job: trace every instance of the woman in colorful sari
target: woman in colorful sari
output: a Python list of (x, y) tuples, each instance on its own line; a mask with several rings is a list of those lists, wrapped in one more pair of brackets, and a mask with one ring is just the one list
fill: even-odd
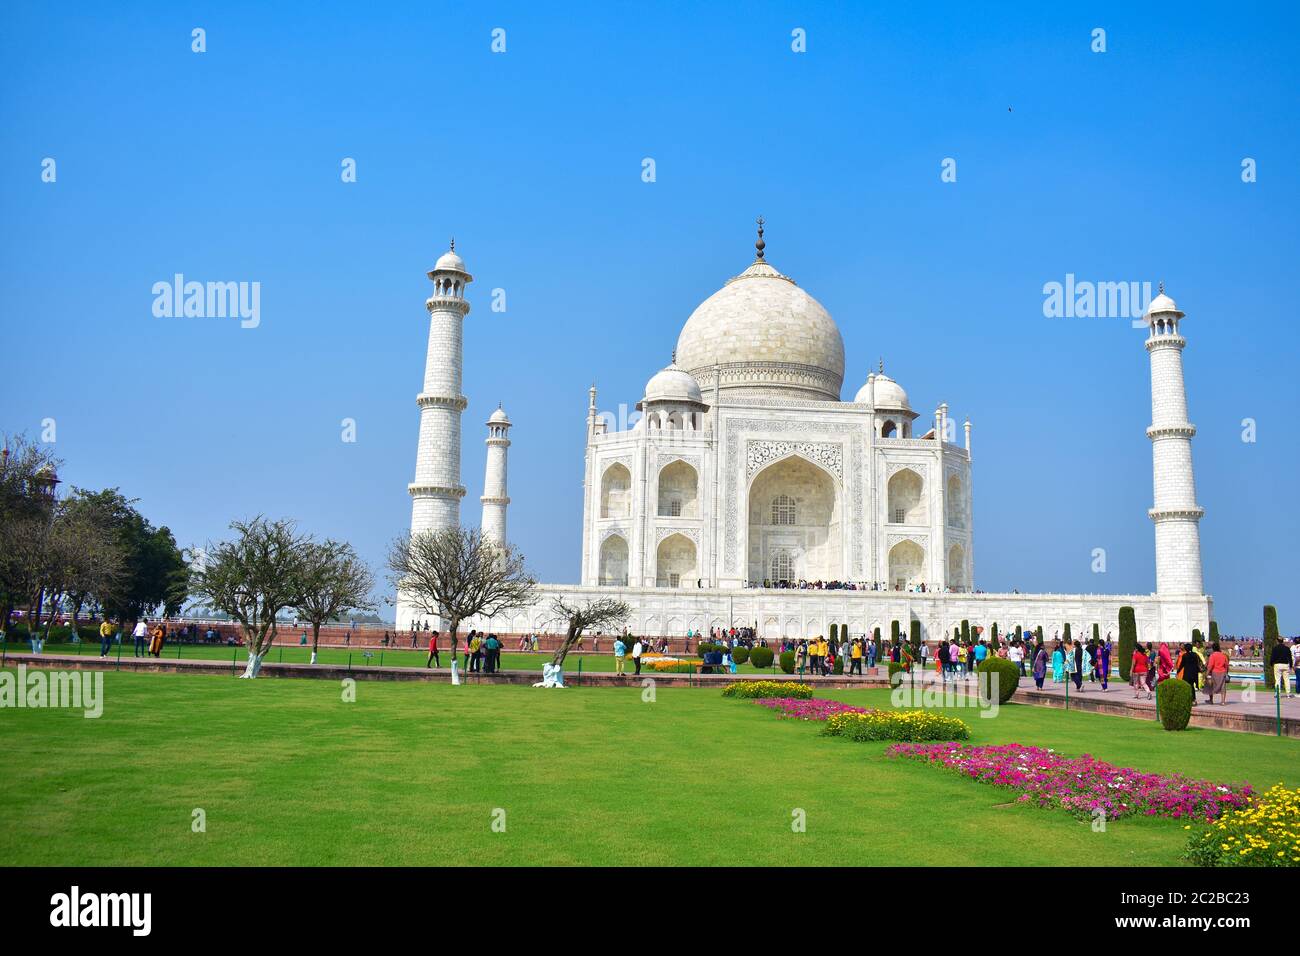
[(1099, 646), (1097, 655), (1098, 659), (1097, 671), (1099, 675), (1103, 692), (1108, 689), (1108, 680), (1110, 669), (1110, 643), (1107, 641)]
[(1065, 655), (1059, 642), (1052, 653), (1052, 678), (1054, 683), (1062, 683), (1064, 678)]

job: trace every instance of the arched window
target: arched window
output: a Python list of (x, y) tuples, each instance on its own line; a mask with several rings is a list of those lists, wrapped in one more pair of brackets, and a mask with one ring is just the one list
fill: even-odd
[(682, 503), (680, 499), (672, 499), (669, 503), (669, 515), (673, 517), (680, 517), (682, 513)]
[(793, 560), (789, 552), (785, 550), (778, 550), (771, 557), (771, 579), (775, 582), (787, 582), (793, 580), (794, 574)]
[(782, 494), (773, 499), (772, 506), (772, 525), (796, 525), (796, 508), (795, 501), (792, 497)]

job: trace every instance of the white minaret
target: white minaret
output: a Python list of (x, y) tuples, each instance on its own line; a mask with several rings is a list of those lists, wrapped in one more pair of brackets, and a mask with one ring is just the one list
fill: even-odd
[(1146, 430), (1153, 447), (1154, 507), (1148, 512), (1155, 525), (1157, 595), (1200, 595), (1204, 594), (1198, 523), (1205, 510), (1197, 505), (1190, 443), (1196, 429), (1188, 420), (1181, 353), (1186, 343), (1178, 328), (1184, 315), (1164, 292), (1163, 282), (1159, 293), (1150, 303), (1145, 318), (1150, 331), (1145, 346), (1151, 358), (1152, 425)]
[[(472, 278), (451, 241), (451, 250), (440, 257), (427, 275), (434, 285), (434, 291), (425, 304), (430, 317), (429, 334), (423, 386), (416, 400), (421, 412), (414, 481), (407, 487), (412, 499), (411, 534), (457, 527), (460, 519), (460, 501), (466, 490), (460, 483), (461, 415), (468, 402), (462, 393), (463, 321), (470, 309), (464, 293)], [(398, 594), (397, 628), (409, 628), (412, 616), (422, 616), (408, 607)]]
[(488, 430), (484, 492), (481, 497), (482, 507), (481, 532), (486, 540), (500, 546), (506, 545), (507, 507), (510, 501), (507, 490), (507, 452), (510, 442), (508, 435), (511, 423), (500, 405), (492, 414), (487, 423)]

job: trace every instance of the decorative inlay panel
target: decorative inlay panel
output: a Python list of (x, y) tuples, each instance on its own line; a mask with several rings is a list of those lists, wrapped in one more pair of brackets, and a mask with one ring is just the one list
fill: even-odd
[(840, 443), (773, 440), (752, 440), (747, 443), (746, 458), (746, 478), (751, 477), (758, 471), (772, 462), (793, 454), (798, 454), (834, 473), (837, 478), (843, 479), (843, 447)]

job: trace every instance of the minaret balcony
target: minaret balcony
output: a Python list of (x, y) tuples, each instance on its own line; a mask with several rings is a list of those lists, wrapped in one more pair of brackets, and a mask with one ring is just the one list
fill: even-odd
[(426, 301), (426, 308), (429, 312), (438, 311), (460, 311), (463, 316), (468, 314), (470, 310), (470, 305), (464, 298), (453, 296), (444, 296), (436, 295), (429, 297)]
[(1159, 509), (1153, 508), (1148, 510), (1148, 517), (1154, 521), (1179, 519), (1184, 520), (1198, 520), (1202, 518), (1205, 512), (1204, 508), (1197, 506), (1192, 507)]
[(469, 403), (465, 396), (447, 396), (422, 393), (417, 396), (417, 404), (420, 408), (435, 407), (449, 408), (458, 411), (464, 411)]
[(408, 487), (408, 493), (413, 497), (463, 498), (466, 493), (466, 488), (458, 486), (445, 486), (414, 483), (410, 483)]
[(1152, 440), (1168, 437), (1175, 437), (1192, 438), (1196, 433), (1196, 427), (1191, 423), (1177, 425), (1151, 426), (1146, 429), (1147, 437)]

